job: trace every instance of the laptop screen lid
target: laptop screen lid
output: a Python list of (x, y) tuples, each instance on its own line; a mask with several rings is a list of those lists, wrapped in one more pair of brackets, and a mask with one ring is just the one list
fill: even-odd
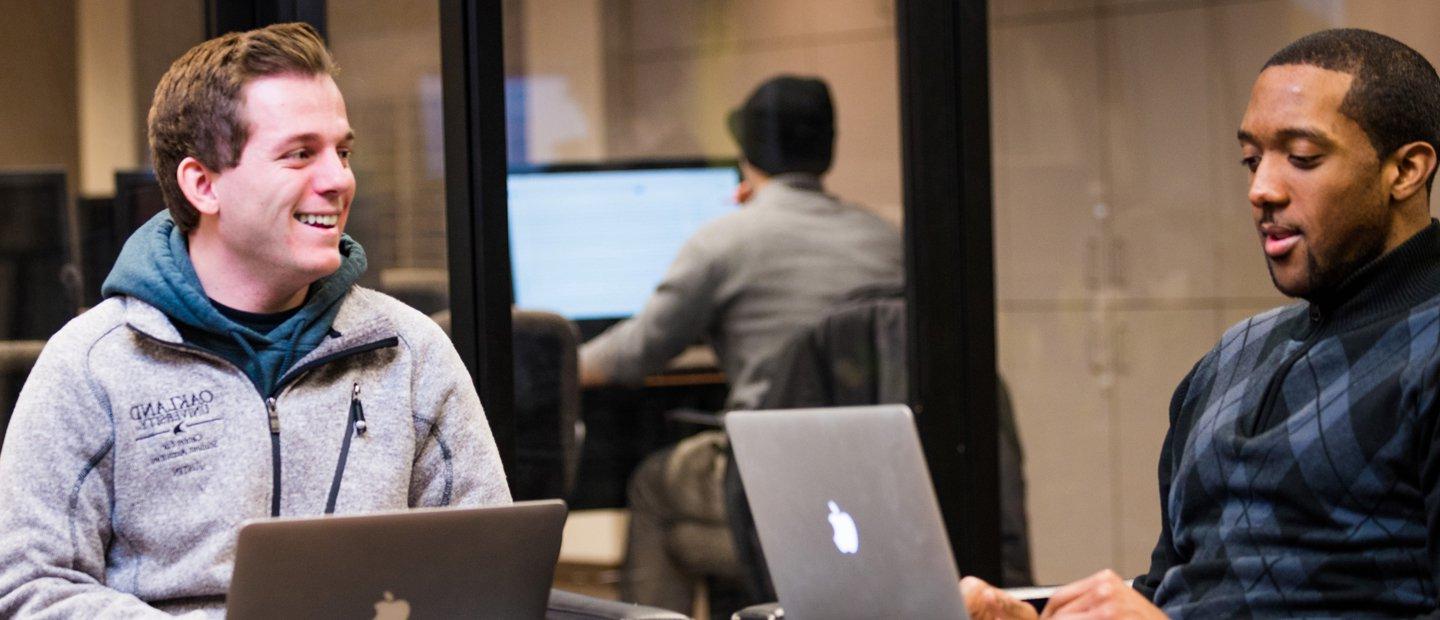
[(903, 405), (878, 406), (739, 412), (727, 414), (725, 424), (772, 578), (787, 618), (891, 617), (967, 618), (948, 541), (910, 411)]
[(483, 508), (434, 508), (359, 515), (256, 520), (245, 523), (239, 531), (235, 569), (227, 602), (228, 619), (270, 618), (382, 618), (398, 620), (408, 617), (543, 618), (547, 604), (567, 510), (559, 499)]

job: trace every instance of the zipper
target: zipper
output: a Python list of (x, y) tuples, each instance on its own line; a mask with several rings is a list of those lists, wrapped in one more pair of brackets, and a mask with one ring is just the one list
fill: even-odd
[[(392, 337), (349, 348), (318, 358), (291, 370), (273, 387), (268, 401), (273, 402), (284, 388), (306, 372), (315, 368), (343, 358), (375, 350), (392, 347), (398, 345), (398, 337)], [(282, 471), (280, 453), (279, 418), (272, 407), (271, 429), (272, 455), (272, 516), (280, 516), (281, 475)], [(354, 416), (348, 424), (337, 469), (337, 478), (332, 483), (331, 495), (327, 500), (327, 514), (333, 511), (333, 502), (338, 493), (338, 475), (343, 472), (344, 462), (347, 456), (351, 429)], [(352, 390), (352, 401), (358, 402), (358, 382)]]
[(1308, 311), (1309, 333), (1299, 349), (1284, 360), (1270, 379), (1255, 415), (1250, 422), (1248, 436), (1253, 437), (1273, 425), (1267, 424), (1272, 410), (1277, 404), (1284, 381), (1296, 363), (1308, 353), (1318, 341), (1325, 317), (1319, 309), (1312, 306)]
[(358, 382), (356, 382), (353, 388), (350, 412), (351, 422), (354, 426), (356, 435), (358, 437), (364, 436), (369, 428), (364, 416), (363, 406), (359, 399), (360, 389)]
[(272, 482), (271, 517), (278, 517), (280, 513), (281, 483), (280, 424), (275, 396), (265, 399), (269, 423), (272, 464)]
[(358, 381), (353, 384), (349, 412), (335, 471), (323, 514), (333, 514), (348, 457), (352, 437), (364, 437), (367, 427), (363, 414), (363, 406), (359, 400), (360, 388)]
[[(398, 337), (391, 337), (352, 347), (323, 356), (291, 370), (274, 386), (269, 395), (263, 395), (269, 425), (272, 463), (272, 493), (270, 513), (272, 517), (280, 517), (280, 510), (282, 461), (280, 447), (280, 422), (277, 399), (281, 391), (305, 372), (345, 357), (398, 345)], [(160, 340), (136, 328), (137, 333), (164, 346), (186, 351), (227, 364), (244, 375), (243, 369), (226, 359), (196, 346)], [(342, 470), (348, 446), (351, 429), (356, 419), (363, 424), (363, 410), (358, 409), (359, 386), (356, 382), (352, 392), (352, 409), (351, 422), (347, 423), (346, 439), (343, 444), (340, 465)], [(326, 512), (333, 510), (333, 497), (338, 491), (338, 476), (332, 489), (332, 498)]]

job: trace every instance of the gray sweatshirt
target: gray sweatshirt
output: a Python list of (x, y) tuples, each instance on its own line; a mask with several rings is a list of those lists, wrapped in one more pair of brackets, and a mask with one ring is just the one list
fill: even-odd
[[(383, 294), (353, 286), (342, 302), (326, 338), (284, 372), (270, 401), (234, 363), (186, 343), (164, 313), (132, 296), (113, 297), (71, 322), (50, 340), (20, 395), (0, 458), (0, 616), (75, 618), (158, 616), (183, 611), (219, 617), (232, 572), (237, 528), (244, 519), (322, 514), (330, 503), (339, 514), (412, 507), (509, 503), (510, 497), (494, 441), (470, 378), (448, 339), (430, 319)], [(364, 414), (366, 433), (356, 432), (357, 410)]]
[(731, 388), (725, 405), (728, 410), (754, 408), (769, 386), (767, 365), (790, 336), (819, 320), (823, 313), (857, 289), (903, 285), (903, 245), (899, 231), (875, 215), (822, 192), (819, 178), (801, 173), (775, 176), (742, 208), (706, 225), (685, 243), (641, 313), (588, 342), (580, 351), (580, 364), (600, 368), (619, 383), (639, 383), (645, 375), (661, 370), (666, 362), (705, 335), (713, 345)]

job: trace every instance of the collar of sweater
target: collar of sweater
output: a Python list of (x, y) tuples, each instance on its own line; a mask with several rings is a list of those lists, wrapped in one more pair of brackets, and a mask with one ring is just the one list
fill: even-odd
[(1338, 331), (1407, 310), (1427, 299), (1440, 295), (1440, 223), (1433, 219), (1428, 226), (1393, 250), (1376, 259), (1347, 278), (1330, 293), (1311, 300), (1307, 306), (1311, 324), (1326, 320), (1330, 331)]
[(786, 173), (773, 177), (756, 191), (754, 197), (744, 206), (751, 207), (767, 207), (777, 205), (785, 206), (798, 204), (808, 204), (819, 201), (827, 204), (835, 202), (825, 194), (820, 178), (814, 175), (803, 173)]
[[(374, 294), (353, 285), (352, 290), (341, 302), (330, 328), (330, 335), (314, 350), (292, 365), (299, 366), (310, 360), (326, 356), (351, 348), (398, 336), (397, 328), (384, 313), (376, 309), (368, 296)], [(130, 328), (154, 340), (177, 346), (184, 345), (183, 338), (168, 316), (159, 309), (137, 298), (124, 297), (124, 320)]]

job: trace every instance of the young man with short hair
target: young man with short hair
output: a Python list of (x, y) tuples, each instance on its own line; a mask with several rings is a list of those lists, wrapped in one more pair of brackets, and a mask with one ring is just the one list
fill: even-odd
[[(1429, 217), (1429, 200), (1440, 144), (1440, 77), (1419, 52), (1375, 32), (1347, 29), (1318, 32), (1292, 43), (1269, 60), (1256, 82), (1238, 134), (1258, 239), (1277, 290), (1303, 301), (1249, 318), (1232, 327), (1181, 383), (1171, 400), (1171, 425), (1159, 461), (1162, 530), (1148, 572), (1128, 587), (1110, 570), (1063, 587), (1050, 599), (1044, 615), (1057, 617), (1405, 616), (1434, 615), (1440, 604), (1440, 385), (1440, 225)], [(967, 577), (967, 605), (976, 617), (1034, 617), (1034, 611)]]
[(188, 611), (200, 616), (221, 616), (233, 566), (237, 527), (246, 518), (361, 512), (424, 506), (503, 504), (511, 501), (496, 447), (469, 375), (437, 324), (393, 299), (353, 284), (367, 266), (361, 245), (342, 234), (356, 189), (349, 161), (353, 138), (329, 53), (312, 27), (284, 24), (206, 41), (180, 57), (161, 80), (149, 118), (151, 150), (169, 211), (144, 224), (129, 240), (102, 290), (107, 300), (62, 328), (48, 343), (17, 402), (0, 468), (0, 615), (155, 616)]

